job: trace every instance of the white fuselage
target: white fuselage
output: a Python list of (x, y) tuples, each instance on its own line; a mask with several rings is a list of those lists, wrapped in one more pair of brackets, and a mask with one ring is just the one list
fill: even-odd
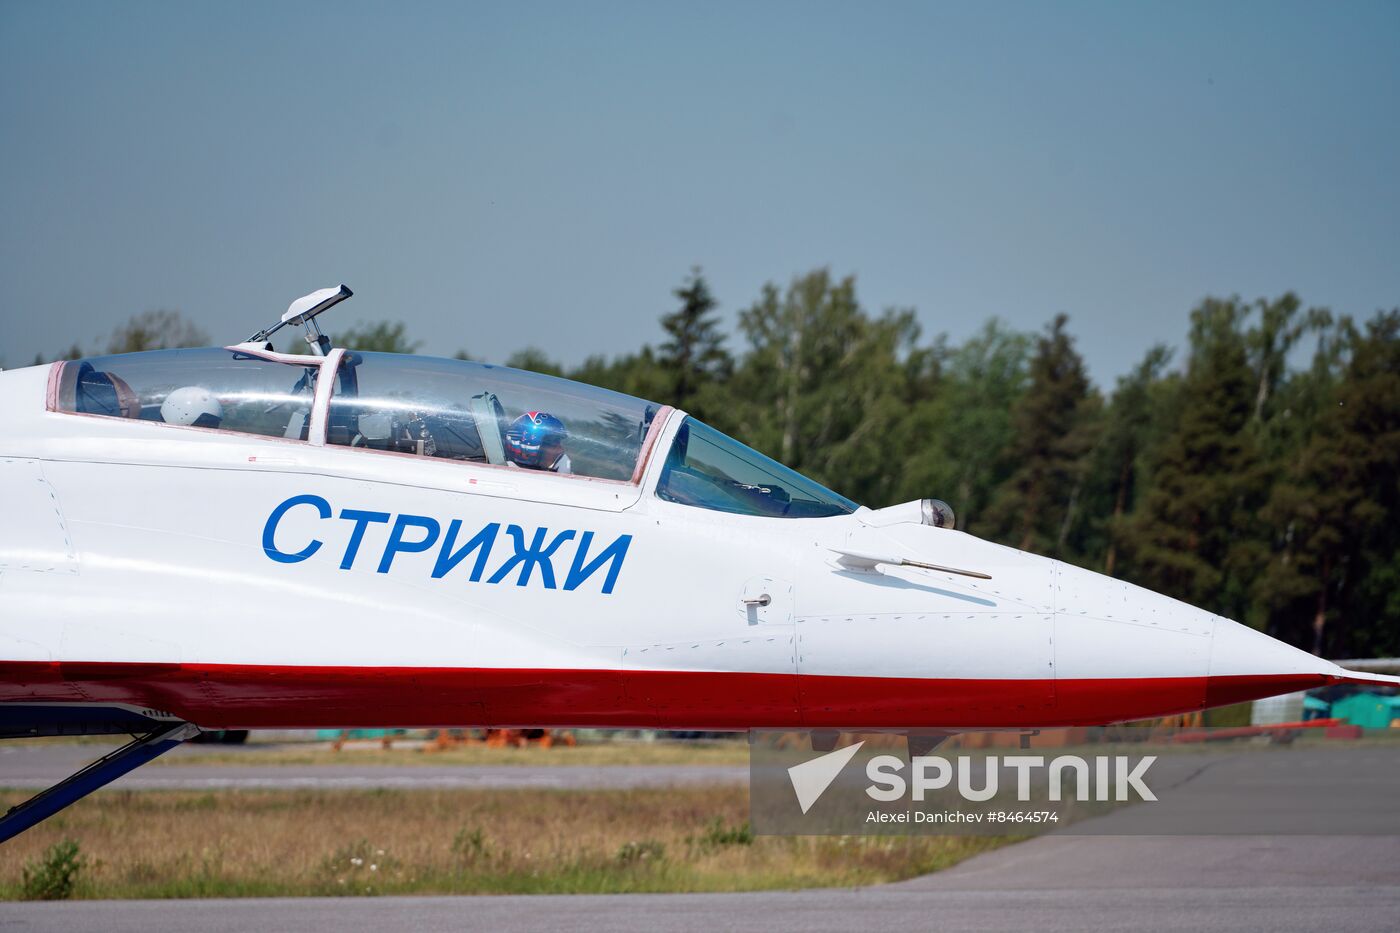
[[(665, 409), (638, 482), (607, 481), (323, 444), (325, 392), (317, 395), (306, 442), (51, 410), (49, 366), (0, 373), (0, 703), (108, 703), (157, 709), (207, 727), (527, 725), (742, 729), (752, 727), (1022, 727), (1101, 722), (1172, 713), (1320, 684), (1345, 672), (1228, 620), (1118, 580), (919, 522), (895, 510), (795, 519), (730, 514), (661, 500), (653, 490), (682, 413)], [(988, 573), (990, 581), (909, 567), (845, 568), (833, 549), (886, 552)]]

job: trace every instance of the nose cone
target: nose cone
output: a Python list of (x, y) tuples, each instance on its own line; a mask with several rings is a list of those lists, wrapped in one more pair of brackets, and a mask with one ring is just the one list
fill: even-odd
[(1214, 615), (1133, 584), (1056, 561), (1053, 580), (1057, 704), (1067, 723), (1092, 724), (1140, 719), (1202, 709), (1204, 702)]
[(1060, 563), (1055, 573), (1057, 687), (1061, 709), (1075, 718), (1089, 721), (1096, 713), (1120, 719), (1140, 718), (1217, 706), (1318, 687), (1352, 678), (1354, 674), (1248, 627), (1146, 589)]
[(1206, 690), (1206, 706), (1212, 707), (1314, 688), (1335, 682), (1347, 673), (1333, 664), (1239, 623), (1217, 617), (1212, 635), (1209, 671)]
[(1057, 575), (1057, 613), (1058, 673), (1064, 684), (1077, 676), (1131, 677), (1138, 680), (1142, 708), (1133, 714), (1157, 715), (1146, 711), (1150, 704), (1160, 710), (1213, 707), (1318, 687), (1335, 682), (1349, 674), (1335, 665), (1246, 626), (1157, 593), (1094, 573), (1061, 564)]
[[(804, 715), (846, 716), (863, 724), (963, 726), (1094, 725), (1171, 715), (1341, 682), (1395, 684), (1400, 679), (1350, 672), (1225, 618), (1133, 584), (1060, 562), (992, 544), (964, 533), (899, 522), (888, 527), (854, 529), (827, 550), (810, 550), (797, 591), (796, 638), (798, 672), (803, 675)], [(832, 552), (891, 555), (921, 562), (912, 566), (886, 560), (869, 569), (851, 568), (832, 557)], [(951, 566), (989, 574), (985, 580), (940, 570)], [(815, 702), (817, 690), (843, 690), (837, 700)], [(871, 692), (858, 703), (847, 696), (857, 683)]]

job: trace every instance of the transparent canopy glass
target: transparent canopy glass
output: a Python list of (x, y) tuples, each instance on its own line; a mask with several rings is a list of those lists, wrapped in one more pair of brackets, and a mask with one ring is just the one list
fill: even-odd
[(786, 518), (825, 517), (853, 513), (859, 506), (853, 502), (693, 418), (687, 418), (678, 432), (667, 459), (657, 490), (658, 496), (669, 501), (725, 512)]
[[(328, 444), (627, 482), (638, 482), (647, 439), (663, 406), (607, 390), (559, 378), (476, 362), (386, 353), (348, 351), (339, 365), (328, 411), (326, 438)], [(278, 361), (238, 349), (206, 348), (151, 351), (98, 357), (64, 363), (59, 379), (56, 407), (61, 411), (209, 428), (306, 441), (321, 359)], [(672, 502), (731, 513), (791, 518), (847, 515), (859, 507), (853, 502), (693, 418), (685, 418), (667, 455), (656, 495)]]
[(348, 351), (339, 369), (329, 412), (327, 443), (616, 480), (635, 480), (645, 440), (660, 406), (622, 394), (550, 376), (474, 362), (395, 354)]
[(310, 357), (305, 364), (274, 361), (240, 351), (218, 348), (149, 351), (88, 358), (63, 364), (57, 400), (59, 410), (81, 413), (220, 429), (267, 436), (306, 440), (319, 362)]

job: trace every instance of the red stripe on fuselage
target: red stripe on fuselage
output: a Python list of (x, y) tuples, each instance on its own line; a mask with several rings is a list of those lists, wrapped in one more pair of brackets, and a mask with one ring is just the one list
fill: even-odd
[(1090, 725), (1178, 713), (1323, 685), (1334, 679), (1322, 674), (1050, 680), (895, 678), (758, 673), (638, 670), (503, 669), (0, 661), (0, 703), (122, 703), (163, 710), (207, 728), (530, 726), (743, 730), (750, 728), (889, 728), (934, 727), (1013, 728)]

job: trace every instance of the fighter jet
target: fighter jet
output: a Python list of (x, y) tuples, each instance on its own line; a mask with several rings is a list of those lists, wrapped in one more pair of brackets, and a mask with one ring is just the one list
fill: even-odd
[[(1156, 717), (1341, 682), (1400, 682), (1345, 670), (1232, 621), (1122, 581), (959, 532), (951, 508), (934, 498), (871, 510), (671, 407), (567, 380), (476, 362), (333, 348), (316, 319), (352, 293), (342, 285), (297, 299), (276, 325), (232, 346), (102, 356), (0, 372), (0, 736), (136, 733), (136, 740), (0, 818), (2, 840), (203, 730), (326, 727), (579, 727), (677, 729), (880, 729), (917, 735), (977, 728), (1029, 729)], [(274, 353), (269, 337), (283, 326), (304, 327), (309, 354)]]

